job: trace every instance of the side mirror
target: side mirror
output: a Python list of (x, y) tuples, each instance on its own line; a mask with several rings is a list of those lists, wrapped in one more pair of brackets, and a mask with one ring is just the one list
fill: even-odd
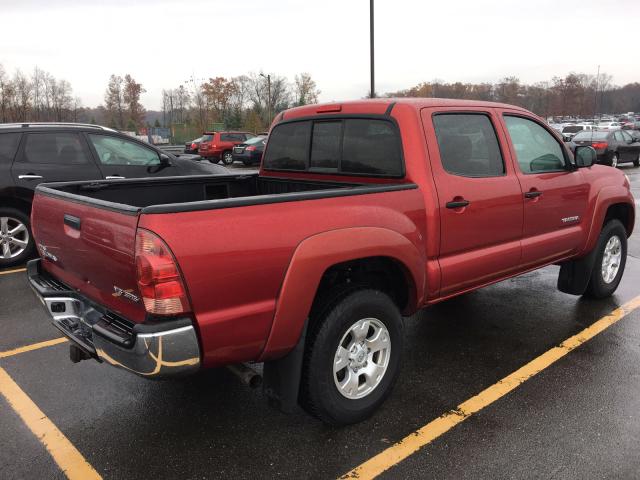
[(596, 163), (597, 158), (597, 154), (594, 148), (590, 146), (577, 146), (575, 150), (575, 158), (577, 167), (582, 168), (587, 168), (591, 166)]
[(171, 160), (169, 156), (163, 153), (164, 154), (160, 154), (160, 164), (163, 166), (171, 166)]

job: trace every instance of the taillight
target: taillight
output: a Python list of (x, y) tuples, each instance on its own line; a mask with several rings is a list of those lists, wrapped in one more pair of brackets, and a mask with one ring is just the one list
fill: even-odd
[(138, 287), (143, 300), (146, 311), (151, 314), (160, 315), (173, 315), (185, 313), (191, 311), (191, 307), (186, 292), (183, 280), (174, 257), (167, 245), (156, 235), (146, 230), (138, 229), (136, 233), (136, 248), (135, 261)]
[(606, 142), (592, 142), (591, 146), (595, 149), (605, 149), (608, 147), (608, 143)]
[(254, 146), (247, 146), (245, 150), (248, 151), (255, 151), (256, 149), (256, 147)]
[(196, 143), (192, 143), (191, 145), (191, 149), (194, 150), (198, 147), (197, 146)]

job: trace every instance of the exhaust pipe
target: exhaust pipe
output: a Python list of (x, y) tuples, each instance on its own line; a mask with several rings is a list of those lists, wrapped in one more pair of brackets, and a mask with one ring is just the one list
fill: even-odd
[(226, 368), (240, 379), (242, 383), (248, 386), (253, 389), (262, 386), (262, 375), (252, 368), (245, 364), (234, 364), (232, 365), (228, 365)]

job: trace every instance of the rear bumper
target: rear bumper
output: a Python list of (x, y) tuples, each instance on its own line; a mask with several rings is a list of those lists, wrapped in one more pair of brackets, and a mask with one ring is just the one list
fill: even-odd
[(27, 269), (30, 285), (52, 320), (53, 325), (57, 328), (72, 342), (91, 357), (147, 378), (162, 378), (180, 376), (193, 373), (200, 368), (200, 351), (196, 332), (190, 318), (178, 318), (151, 325), (147, 324), (133, 324), (95, 304), (75, 291), (69, 289), (47, 273), (41, 270), (41, 259), (28, 262)]

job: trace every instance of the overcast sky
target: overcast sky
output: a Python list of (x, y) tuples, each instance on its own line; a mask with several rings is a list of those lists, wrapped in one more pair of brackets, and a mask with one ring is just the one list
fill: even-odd
[[(0, 0), (0, 62), (9, 73), (18, 68), (29, 74), (36, 65), (59, 78), (68, 79), (86, 107), (101, 104), (109, 75), (129, 73), (147, 89), (141, 100), (147, 109), (160, 109), (161, 89), (176, 87), (193, 75), (199, 79), (220, 76), (230, 77), (253, 71), (284, 75), (292, 81), (295, 73), (309, 71), (321, 90), (322, 102), (364, 97), (369, 89), (368, 0), (272, 1), (242, 0)], [(640, 0), (583, 0), (569, 3), (556, 0), (376, 0), (376, 91), (385, 93), (434, 79), (469, 82), (494, 81), (513, 74), (529, 84), (573, 71), (595, 74), (599, 63), (602, 71), (611, 74), (616, 85), (640, 80), (637, 40), (640, 30)]]

